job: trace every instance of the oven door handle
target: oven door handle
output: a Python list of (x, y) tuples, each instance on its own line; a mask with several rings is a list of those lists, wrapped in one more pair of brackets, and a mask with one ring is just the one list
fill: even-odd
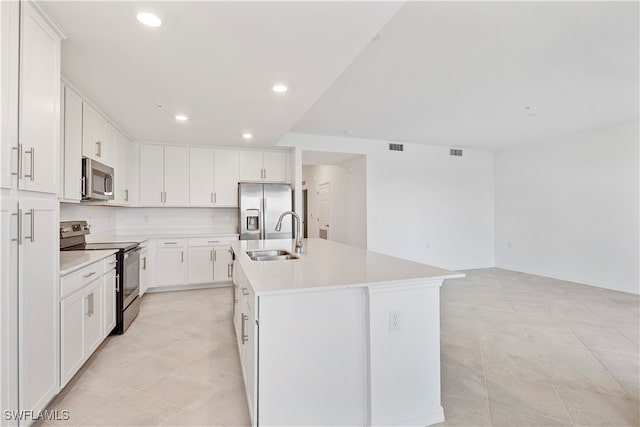
[(139, 253), (142, 249), (142, 247), (136, 247), (138, 248), (129, 251), (125, 253), (124, 258), (126, 259), (130, 256), (134, 254)]

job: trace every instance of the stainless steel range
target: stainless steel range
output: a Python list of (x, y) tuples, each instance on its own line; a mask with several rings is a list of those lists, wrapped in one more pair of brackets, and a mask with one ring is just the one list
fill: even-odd
[(139, 313), (139, 296), (140, 247), (138, 242), (121, 242), (87, 243), (85, 236), (90, 234), (90, 227), (86, 221), (65, 221), (60, 223), (60, 249), (64, 251), (75, 250), (118, 250), (116, 257), (117, 290), (116, 295), (116, 326), (110, 334), (123, 334)]

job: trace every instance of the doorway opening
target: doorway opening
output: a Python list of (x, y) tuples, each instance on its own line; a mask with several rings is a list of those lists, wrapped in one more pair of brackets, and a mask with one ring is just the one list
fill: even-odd
[(302, 151), (302, 176), (304, 236), (311, 238), (322, 238), (364, 248), (367, 246), (366, 234), (367, 230), (366, 191), (366, 156), (361, 154), (308, 151)]

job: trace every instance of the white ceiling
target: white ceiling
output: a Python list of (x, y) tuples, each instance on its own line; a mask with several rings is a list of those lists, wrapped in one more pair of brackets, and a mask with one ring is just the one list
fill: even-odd
[[(131, 137), (137, 140), (220, 145), (274, 145), (297, 121), (361, 51), (403, 4), (396, 2), (184, 2), (41, 2), (41, 5), (69, 37), (62, 43), (62, 74), (109, 116)], [(165, 24), (159, 28), (147, 28), (137, 22), (135, 16), (139, 11), (149, 11), (158, 15)], [(286, 82), (290, 88), (289, 92), (278, 96), (270, 88), (276, 82)], [(241, 135), (246, 130), (256, 135), (251, 144), (242, 140)], [(189, 115), (189, 121), (182, 123), (172, 118), (178, 113)]]
[(362, 156), (362, 154), (343, 153), (331, 152), (307, 151), (302, 151), (302, 165), (337, 165), (352, 159)]
[(371, 43), (295, 126), (296, 132), (357, 137), (453, 146), (495, 149), (615, 123), (638, 119), (639, 33), (638, 2), (415, 2), (405, 4), (385, 28), (378, 40)]

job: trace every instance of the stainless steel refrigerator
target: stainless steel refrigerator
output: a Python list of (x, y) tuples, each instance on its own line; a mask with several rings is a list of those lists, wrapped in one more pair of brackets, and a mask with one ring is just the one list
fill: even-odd
[(293, 199), (291, 185), (285, 184), (239, 183), (239, 228), (240, 240), (287, 239), (293, 239), (291, 215), (287, 215), (283, 220), (280, 232), (274, 230), (281, 213), (292, 210)]

